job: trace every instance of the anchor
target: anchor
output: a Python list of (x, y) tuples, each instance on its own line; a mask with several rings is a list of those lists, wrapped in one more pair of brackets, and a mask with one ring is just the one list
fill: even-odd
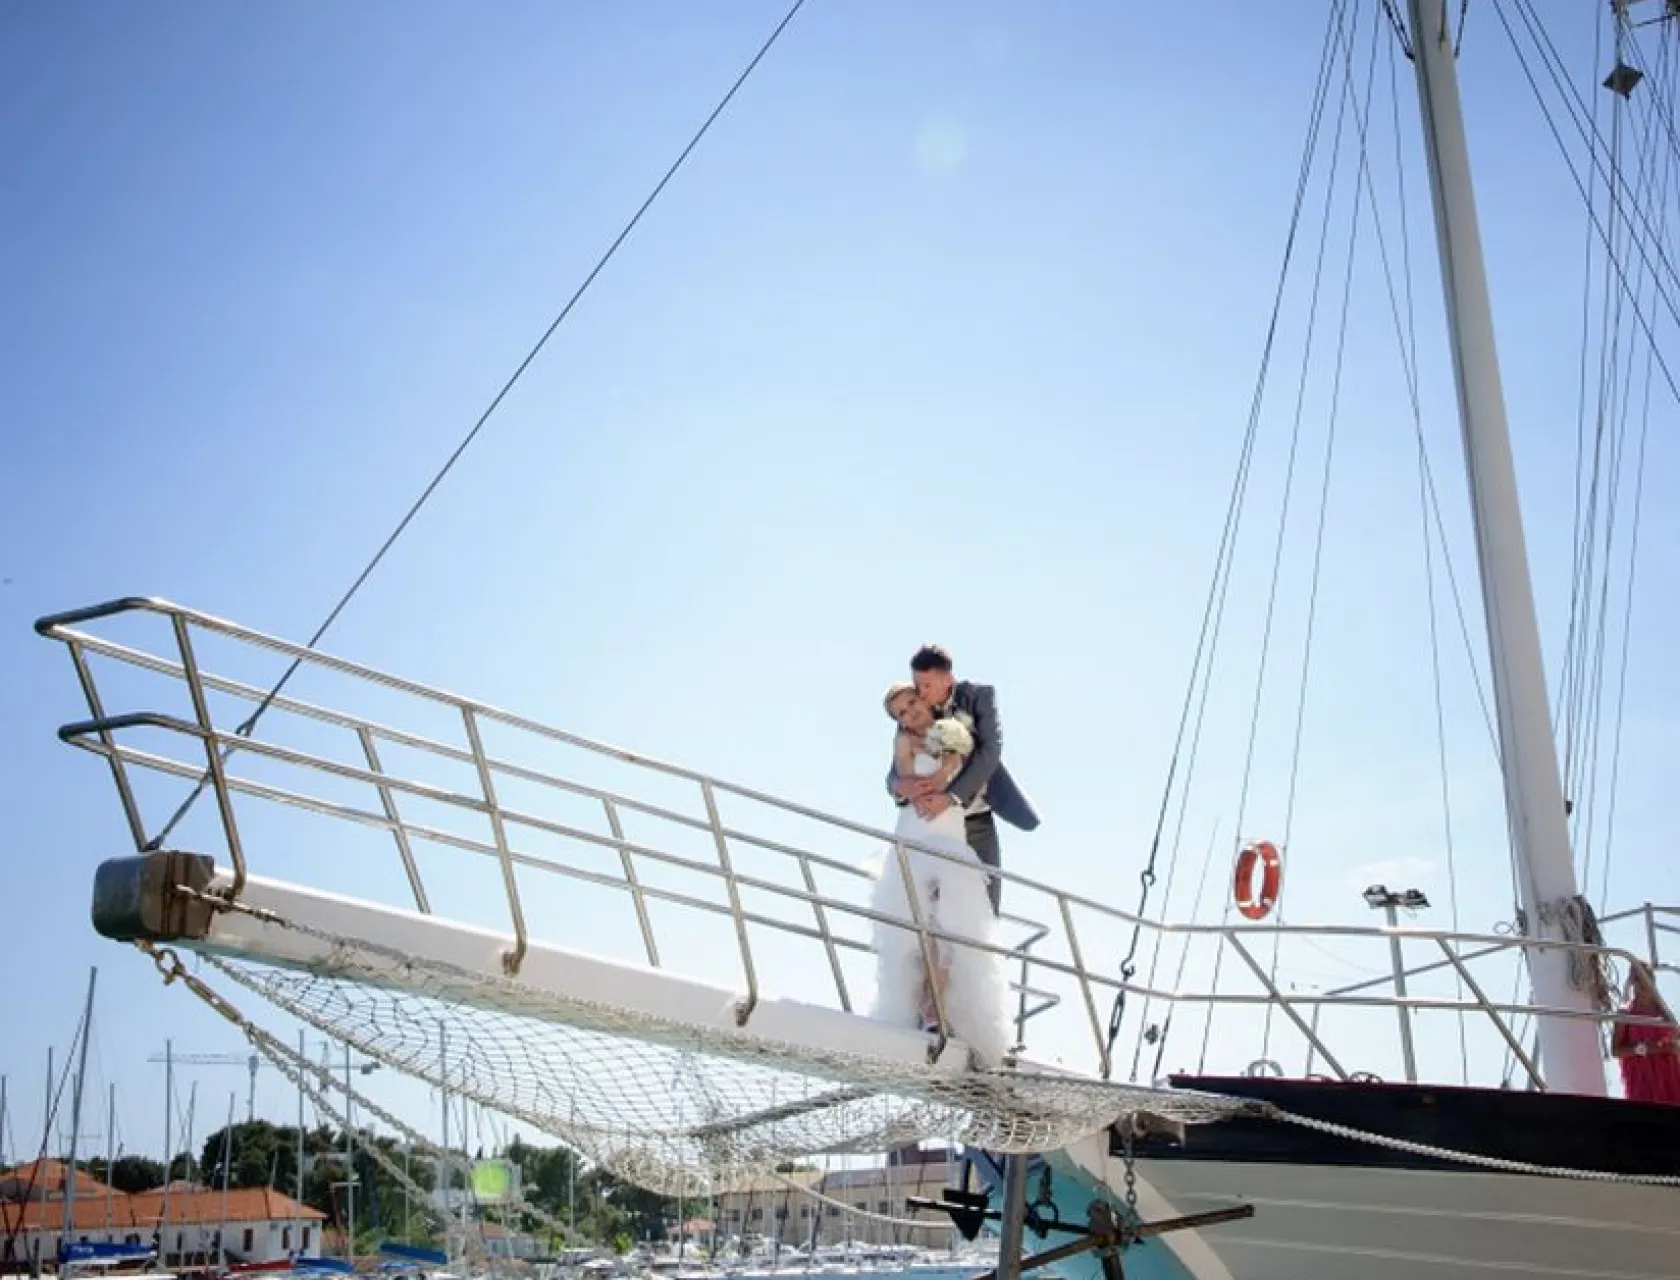
[[(1029, 1207), (1026, 1201), (1028, 1155), (1010, 1155), (1006, 1159), (1002, 1212), (993, 1214), (982, 1207), (986, 1198), (967, 1192), (967, 1169), (960, 1189), (945, 1189), (942, 1201), (919, 1201), (919, 1206), (944, 1210), (971, 1240), (964, 1223), (971, 1224), (975, 1233), (984, 1220), (1000, 1220), (999, 1267), (972, 1278), (976, 1280), (1018, 1280), (1023, 1274), (1087, 1252), (1096, 1252), (1106, 1280), (1124, 1280), (1123, 1251), (1129, 1246), (1160, 1235), (1244, 1220), (1254, 1216), (1254, 1206), (1245, 1204), (1149, 1223), (1124, 1221), (1104, 1200), (1091, 1201), (1084, 1230), (1061, 1223), (1059, 1218), (1044, 1219), (1037, 1203)], [(1127, 1209), (1136, 1214), (1136, 1180), (1132, 1140), (1143, 1126), (1137, 1117), (1128, 1117), (1115, 1126), (1122, 1143)], [(1050, 1229), (1077, 1234), (1075, 1239), (1029, 1256), (1024, 1256), (1024, 1232), (1029, 1226), (1042, 1239)], [(1046, 1170), (1039, 1198), (1055, 1212)]]
[[(974, 1161), (964, 1159), (960, 1183), (956, 1186), (943, 1188), (939, 1200), (913, 1196), (906, 1198), (908, 1207), (944, 1213), (966, 1241), (976, 1240), (983, 1224), (988, 1221), (1001, 1221), (1003, 1214), (989, 1209), (990, 1197), (988, 1193), (969, 1190)], [(1052, 1230), (1077, 1234), (1084, 1229), (1062, 1223), (1051, 1191), (1051, 1173), (1047, 1166), (1042, 1169), (1038, 1197), (1024, 1208), (1023, 1226), (1041, 1240)]]
[(1250, 1218), (1254, 1215), (1254, 1206), (1244, 1204), (1152, 1223), (1127, 1224), (1117, 1219), (1111, 1207), (1102, 1201), (1093, 1201), (1090, 1207), (1086, 1231), (1071, 1241), (1029, 1256), (1012, 1259), (1003, 1252), (1010, 1237), (1005, 1221), (1004, 1245), (1000, 1249), (1000, 1264), (996, 1269), (979, 1274), (972, 1280), (1016, 1280), (1020, 1275), (1086, 1252), (1097, 1253), (1106, 1280), (1124, 1280), (1123, 1249), (1149, 1238), (1181, 1230), (1192, 1230)]

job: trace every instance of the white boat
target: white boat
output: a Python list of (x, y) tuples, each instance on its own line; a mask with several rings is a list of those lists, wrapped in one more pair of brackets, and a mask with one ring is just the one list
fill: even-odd
[[(1006, 1073), (972, 1072), (963, 1045), (864, 1017), (849, 979), (869, 947), (859, 861), (835, 849), (891, 836), (694, 770), (653, 760), (167, 602), (134, 597), (42, 619), (37, 630), (70, 648), (89, 712), (59, 736), (107, 759), (138, 852), (108, 861), (96, 876), (94, 925), (112, 939), (198, 950), (238, 996), (262, 997), (397, 1069), (444, 1080), (428, 1020), (378, 1017), (370, 1002), (410, 1000), (518, 1022), (502, 1045), (530, 1052), (547, 1094), (531, 1093), (532, 1068), (444, 1082), (660, 1186), (680, 1184), (689, 1161), (720, 1181), (793, 1152), (858, 1151), (877, 1133), (954, 1136), (971, 1146), (973, 1181), (1005, 1220), (1000, 1269), (1105, 1203), (1130, 1227), (1191, 1218), (1181, 1231), (1127, 1240), (1125, 1274), (1210, 1280), (1490, 1280), (1515, 1274), (1648, 1280), (1680, 1269), (1680, 1109), (1609, 1097), (1600, 1040), (1613, 1012), (1592, 985), (1603, 964), (1652, 960), (1677, 913), (1649, 904), (1593, 921), (1577, 880), (1535, 616), (1456, 84), (1455, 5), (1416, 0), (1378, 10), (1414, 59), (1448, 308), (1493, 675), (1498, 743), (1525, 929), (1493, 934), (1398, 926), (1407, 895), (1372, 886), (1386, 925), (1172, 924), (1010, 872), (1007, 899), (1049, 903), (1043, 919), (1011, 919), (1024, 1039), (1059, 1019), (1055, 1057), (1024, 1052)], [(319, 819), (332, 838), (394, 844), (409, 904), (331, 891), (288, 880), (285, 839), (247, 840), (243, 808), (264, 804)], [(216, 803), (221, 847), (176, 846), (137, 797), (136, 774), (193, 779)], [(1418, 1034), (1470, 1024), (1515, 1064), (1514, 1079), (1450, 1082), (1418, 1067)], [(412, 847), (422, 843), (493, 879), (507, 923), (493, 928), (441, 912)], [(629, 905), (626, 954), (603, 956), (558, 946), (552, 923), (576, 895), (601, 890)], [(1332, 990), (1289, 991), (1275, 979), (1277, 946), (1359, 947), (1382, 975)], [(1180, 1019), (1204, 1012), (1249, 1070), (1156, 1075), (1149, 1062)], [(1205, 989), (1136, 978), (1139, 949), (1214, 948), (1236, 973)], [(280, 657), (333, 691), (316, 700), (208, 669), (206, 649)], [(159, 674), (187, 690), (187, 711), (112, 702), (95, 664)], [(610, 1123), (577, 1108), (668, 1104), (677, 1061), (699, 1097), (725, 1112)], [(714, 925), (718, 945), (673, 958), (655, 923), (679, 912)], [(1331, 5), (1319, 106), (1343, 93), (1345, 6)], [(828, 990), (777, 988), (779, 957), (793, 945), (811, 949)], [(820, 1084), (790, 1094), (734, 1080), (743, 1065)], [(1504, 996), (1485, 975), (1525, 966), (1533, 994)], [(597, 1057), (577, 1067), (562, 1049), (535, 1051), (545, 1027)], [(1104, 1262), (1092, 1253), (1057, 1264), (1065, 1277), (1094, 1274)], [(1009, 1199), (1032, 1195), (1027, 1241)], [(1124, 969), (1096, 962), (1130, 935)], [(911, 1263), (901, 1273), (944, 1277), (943, 1263)], [(1373, 1079), (1373, 1061), (1404, 1078)], [(879, 1098), (908, 1100), (887, 1116)]]

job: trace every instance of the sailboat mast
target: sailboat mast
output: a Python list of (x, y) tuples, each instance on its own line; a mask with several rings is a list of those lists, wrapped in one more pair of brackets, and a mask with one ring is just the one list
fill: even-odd
[[(298, 1075), (297, 1108), (297, 1141), (295, 1191), (295, 1202), (298, 1207), (297, 1214), (301, 1215), (305, 1191), (305, 1115), (303, 1077), (301, 1070)], [(296, 1256), (302, 1256), (305, 1252), (302, 1246), (302, 1216), (295, 1216), (293, 1227), (293, 1234), (297, 1244)], [(304, 1060), (307, 1054), (306, 1041), (306, 1032), (300, 1028), (299, 1035), (299, 1060)]]
[(78, 1134), (80, 1130), (81, 1112), (97, 974), (97, 967), (92, 967), (90, 972), (85, 1005), (81, 1026), (78, 1065), (72, 1093), (72, 1113), (68, 1155), (65, 1164), (63, 1246), (69, 1246), (74, 1224), (74, 1207), (77, 1176), (76, 1167)]
[(112, 1196), (113, 1168), (115, 1156), (114, 1120), (115, 1106), (115, 1083), (108, 1083), (108, 1097), (106, 1127), (106, 1156), (104, 1173), (106, 1230), (110, 1230), (112, 1223)]
[[(1528, 564), (1457, 82), (1454, 50), (1445, 0), (1407, 0), (1433, 202), (1489, 642), (1509, 831), (1517, 859), (1519, 889), (1530, 938), (1564, 938), (1554, 908), (1578, 895), (1561, 779), (1552, 733), (1538, 625)], [(1558, 1092), (1602, 1096), (1606, 1091), (1597, 1024), (1588, 1017), (1541, 1017), (1537, 1026), (1548, 1088)], [(1529, 949), (1525, 954), (1537, 1006), (1583, 1013), (1593, 1013), (1592, 999), (1570, 981), (1568, 951)]]

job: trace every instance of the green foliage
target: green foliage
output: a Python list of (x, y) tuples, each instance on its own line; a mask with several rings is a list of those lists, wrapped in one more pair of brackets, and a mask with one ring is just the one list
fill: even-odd
[[(225, 1179), (232, 1188), (272, 1186), (284, 1194), (296, 1195), (299, 1133), (295, 1126), (276, 1126), (265, 1120), (240, 1123), (207, 1136), (202, 1151), (203, 1183), (217, 1188)], [(396, 1168), (404, 1168), (405, 1158), (400, 1145), (393, 1139), (358, 1130), (354, 1166), (354, 1210), (358, 1241), (365, 1232), (375, 1242), (388, 1236), (416, 1238), (423, 1234), (409, 1226), (424, 1220), (420, 1207), (406, 1200), (402, 1183), (366, 1150), (374, 1142)], [(304, 1157), (303, 1202), (325, 1213), (330, 1225), (342, 1228), (350, 1204), (345, 1185), (351, 1173), (342, 1132), (322, 1126), (303, 1133)], [(432, 1186), (433, 1174), (431, 1160), (415, 1155), (407, 1159), (408, 1177), (423, 1189)]]
[(119, 1157), (113, 1162), (107, 1179), (103, 1170), (95, 1175), (118, 1191), (133, 1194), (161, 1187), (165, 1181), (165, 1169), (161, 1162), (140, 1155), (125, 1155)]
[[(503, 1155), (518, 1167), (524, 1200), (561, 1224), (575, 1217), (580, 1242), (607, 1244), (617, 1253), (627, 1252), (638, 1239), (661, 1238), (677, 1216), (678, 1202), (646, 1191), (598, 1169), (584, 1169), (566, 1147), (540, 1147), (515, 1138)], [(196, 1164), (184, 1152), (172, 1161), (175, 1177), (191, 1177), (212, 1188), (221, 1186), (224, 1175), (232, 1188), (272, 1186), (287, 1196), (296, 1193), (298, 1129), (258, 1119), (207, 1135)], [(371, 1251), (381, 1239), (397, 1238), (436, 1243), (435, 1225), (420, 1202), (405, 1203), (403, 1185), (367, 1153), (367, 1143), (375, 1143), (398, 1169), (405, 1167), (404, 1152), (395, 1140), (358, 1130), (356, 1141), (354, 1212), (359, 1247)], [(303, 1200), (326, 1215), (330, 1226), (341, 1229), (345, 1222), (347, 1168), (343, 1133), (323, 1126), (304, 1131)], [(126, 1157), (116, 1163), (116, 1176), (160, 1185), (162, 1167), (138, 1157)], [(424, 1190), (437, 1185), (431, 1160), (416, 1154), (406, 1161), (410, 1179)], [(509, 1215), (505, 1225), (533, 1233), (546, 1242), (548, 1233), (536, 1219), (526, 1214), (518, 1223)], [(459, 1189), (466, 1185), (463, 1172), (449, 1169), (446, 1184)]]

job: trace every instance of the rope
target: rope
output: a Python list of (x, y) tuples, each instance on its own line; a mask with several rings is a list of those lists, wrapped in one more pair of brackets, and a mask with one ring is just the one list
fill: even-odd
[[(438, 1147), (423, 1134), (380, 1105), (336, 1079), (328, 1067), (313, 1062), (260, 1027), (200, 977), (190, 972), (172, 949), (141, 942), (135, 945), (152, 959), (166, 986), (178, 981), (236, 1027), (270, 1064), (310, 1099), (318, 1118), (324, 1115), (347, 1131), (351, 1127), (347, 1116), (329, 1100), (331, 1093), (344, 1090), (367, 1112), (391, 1128), (430, 1159), (467, 1174), (470, 1186), (472, 1163), (456, 1153)], [(409, 1174), (375, 1143), (365, 1143), (359, 1148), (391, 1175), (447, 1233), (460, 1225), (446, 1212), (433, 1205), (428, 1191), (413, 1181)], [(567, 1225), (521, 1198), (513, 1207), (552, 1232), (571, 1239)]]
[[(1600, 902), (1607, 901), (1614, 844), (1613, 840), (1620, 769), (1620, 757), (1625, 707), (1633, 596), (1637, 567), (1654, 367), (1654, 350), (1647, 348), (1643, 383), (1641, 420), (1634, 474), (1633, 506), (1629, 539), (1628, 568), (1622, 626), (1612, 744)], [(1659, 218), (1659, 232), (1666, 231), (1668, 198), (1674, 169), (1671, 163), (1664, 170), (1658, 202), (1663, 211)], [(1680, 61), (1669, 58), (1669, 46), (1665, 44), (1662, 53), (1670, 68), (1669, 79), (1673, 80)]]
[[(688, 159), (806, 2), (795, 0), (627, 222), (604, 251), (533, 346), (494, 395), (491, 401), (310, 637), (305, 648), (314, 649), (455, 466), (561, 325), (566, 321), (599, 276)], [(298, 671), (304, 659), (295, 658), (236, 733), (248, 737), (259, 719)], [(147, 848), (158, 849), (207, 788), (213, 773), (208, 769)], [(235, 748), (231, 745), (222, 753), (224, 762)]]
[(1196, 762), (1230, 576), (1264, 396), (1311, 173), (1340, 30), (1346, 18), (1346, 0), (1335, 0), (1330, 9), (1285, 245), (1245, 431), (1214, 566), (1146, 866), (1140, 877), (1142, 888), (1138, 915), (1120, 971), (1122, 980), (1111, 1007), (1104, 1061), (1110, 1065), (1125, 1012), (1126, 985), (1135, 973), (1135, 956), (1167, 819), (1194, 703), (1196, 710), (1170, 857), (1176, 862)]
[(1680, 1187), (1680, 1175), (1652, 1175), (1622, 1174), (1601, 1170), (1584, 1170), (1504, 1159), (1378, 1134), (1268, 1106), (1265, 1113), (1269, 1118), (1325, 1134), (1401, 1152), (1503, 1172), (1569, 1179), (1641, 1185)]
[[(1614, 659), (1616, 690), (1609, 734), (1610, 763), (1603, 829), (1604, 863), (1601, 875), (1601, 903), (1607, 897), (1625, 698), (1632, 607), (1655, 353), (1647, 346), (1642, 388), (1636, 379), (1637, 343), (1627, 342), (1625, 367), (1599, 376), (1612, 385), (1599, 399), (1614, 398), (1608, 468), (1609, 488), (1605, 503), (1602, 575), (1597, 583), (1596, 620), (1590, 656), (1591, 680), (1586, 711), (1579, 714), (1579, 727), (1586, 744), (1577, 761), (1583, 785), (1577, 794), (1576, 826), (1585, 830), (1576, 842), (1581, 851), (1582, 890), (1590, 893), (1599, 816), (1600, 745), (1606, 713), (1604, 694), (1611, 670), (1605, 665), (1612, 611), (1613, 546), (1635, 400), (1642, 400), (1633, 481), (1633, 510), (1626, 554), (1626, 585), (1621, 603), (1619, 651)], [(1634, 190), (1657, 208), (1656, 234), (1661, 235), (1667, 227), (1667, 203), (1676, 155), (1675, 147), (1659, 148), (1656, 137), (1658, 121), (1666, 119), (1664, 84), (1672, 80), (1675, 66), (1666, 40), (1645, 83), (1649, 89), (1637, 99), (1647, 107), (1643, 130), (1635, 136), (1640, 163)], [(1576, 695), (1587, 681), (1588, 649), (1583, 621)], [(1587, 547), (1577, 558), (1596, 549), (1598, 530), (1590, 525), (1576, 535)], [(1635, 295), (1644, 288), (1646, 269), (1642, 263), (1635, 267)], [(1595, 495), (1601, 479), (1595, 450), (1593, 478)], [(1632, 236), (1631, 219), (1623, 219), (1624, 235)], [(1619, 336), (1622, 305), (1618, 305), (1615, 337)], [(1624, 98), (1613, 96), (1618, 113), (1624, 109)], [(1575, 629), (1577, 615), (1572, 601), (1571, 630)], [(1587, 614), (1594, 612), (1590, 595)]]
[[(1301, 1115), (1265, 1102), (1256, 1107), (1252, 1099), (1224, 1099), (1254, 1114), (1332, 1136), (1412, 1154), (1504, 1172), (1602, 1182), (1659, 1186), (1680, 1186), (1680, 1175), (1629, 1175), (1600, 1170), (1583, 1170), (1504, 1159), (1393, 1137)], [(142, 942), (136, 945), (151, 957), (166, 984), (179, 981), (242, 1031), (282, 1074), (308, 1095), (320, 1111), (343, 1121), (327, 1099), (326, 1090), (342, 1087), (327, 1072), (265, 1032), (204, 981), (186, 969), (175, 951)], [(772, 1175), (789, 1188), (864, 1219), (900, 1228), (925, 1228), (928, 1223), (860, 1210), (779, 1173)], [(372, 1115), (436, 1158), (457, 1162), (452, 1153), (438, 1151), (426, 1138), (368, 1098), (355, 1096)], [(365, 1144), (363, 1149), (390, 1174), (428, 1205), (426, 1195), (377, 1144)], [(563, 1235), (564, 1225), (524, 1203), (517, 1207)]]
[[(1603, 947), (1604, 941), (1593, 909), (1584, 894), (1541, 907), (1539, 913), (1542, 923), (1556, 923), (1565, 941)], [(1588, 994), (1599, 1011), (1608, 1011), (1613, 1008), (1612, 983), (1608, 970), (1608, 962), (1601, 954), (1571, 950), (1568, 959), (1570, 984), (1577, 990)]]
[[(1508, 19), (1501, 0), (1494, 0), (1494, 8), (1518, 58), (1519, 65), (1528, 82), (1578, 193), (1585, 199), (1586, 189), (1558, 125), (1541, 91), (1539, 83)], [(1636, 238), (1634, 246), (1641, 260), (1652, 270), (1654, 290), (1670, 317), (1680, 322), (1680, 308), (1671, 292), (1663, 287), (1660, 277), (1672, 282), (1676, 279), (1675, 266), (1652, 234), (1648, 218), (1641, 218), (1646, 237)], [(1680, 383), (1659, 348), (1652, 320), (1636, 301), (1632, 309), (1638, 325), (1650, 342), (1654, 359), (1671, 393), (1680, 400)], [(1574, 106), (1565, 99), (1564, 105), (1583, 140), (1596, 131), (1582, 124)], [(1609, 233), (1590, 207), (1589, 219), (1599, 239), (1612, 250)], [(1631, 291), (1625, 270), (1611, 253), (1609, 263), (1623, 291)], [(1567, 82), (1547, 58), (1546, 67), (1555, 84), (1562, 84), (1567, 93)], [(1532, 30), (1538, 21), (1519, 0), (1519, 13)], [(1622, 179), (1612, 172), (1605, 177), (1613, 189)], [(1535, 39), (1550, 48), (1550, 40), (1542, 31)], [(1591, 157), (1595, 171), (1599, 170), (1598, 157)]]
[(928, 1221), (899, 1218), (862, 1209), (827, 1195), (780, 1172), (770, 1175), (791, 1189), (801, 1192), (819, 1203), (832, 1207), (857, 1218), (882, 1224), (898, 1229), (909, 1229), (926, 1230), (929, 1226)]
[[(1352, 110), (1358, 137), (1358, 162), (1348, 236), (1347, 253), (1330, 396), (1307, 605), (1282, 834), (1284, 849), (1290, 849), (1297, 799), (1311, 659), (1315, 634), (1330, 490), (1358, 235), (1368, 180), (1368, 121), (1373, 93), (1380, 26), (1373, 25), (1362, 112), (1354, 84), (1351, 41), (1343, 76), (1343, 104)], [(1273, 933), (1267, 981), (1276, 986), (1282, 934)], [(1268, 1001), (1265, 1011), (1261, 1057), (1269, 1056), (1275, 1006)], [(1244, 802), (1249, 781), (1245, 762)], [(1304, 398), (1306, 369), (1304, 355), (1302, 393)], [(1377, 202), (1372, 191), (1371, 206), (1374, 214)], [(1284, 913), (1280, 906), (1279, 923), (1283, 923)]]

